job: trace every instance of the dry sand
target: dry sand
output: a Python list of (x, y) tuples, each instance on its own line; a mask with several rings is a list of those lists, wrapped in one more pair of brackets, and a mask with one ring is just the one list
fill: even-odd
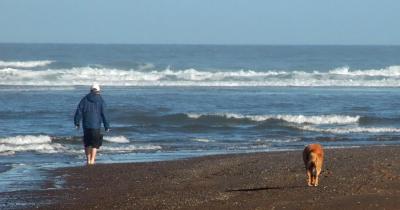
[[(64, 176), (66, 180), (65, 188), (25, 192), (3, 195), (10, 197), (10, 203), (17, 198), (44, 203), (48, 201), (54, 202), (48, 205), (35, 206), (44, 209), (225, 209), (400, 209), (400, 147), (375, 147), (344, 149), (332, 149), (326, 150), (325, 162), (318, 187), (308, 187), (306, 183), (306, 177), (302, 159), (302, 151), (278, 152), (211, 156), (184, 160), (148, 163), (114, 164), (100, 164), (93, 166), (89, 166), (61, 169), (54, 172), (54, 176)], [(50, 187), (54, 184), (50, 181), (43, 187)]]

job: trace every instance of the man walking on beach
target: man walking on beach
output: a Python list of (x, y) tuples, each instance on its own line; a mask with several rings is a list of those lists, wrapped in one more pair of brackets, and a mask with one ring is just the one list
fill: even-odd
[(93, 84), (90, 89), (90, 93), (83, 98), (81, 100), (76, 110), (74, 119), (74, 123), (77, 129), (79, 130), (81, 118), (82, 122), (84, 134), (83, 139), (87, 161), (87, 165), (91, 165), (95, 164), (97, 149), (99, 149), (102, 144), (102, 134), (100, 133), (101, 123), (103, 123), (106, 132), (109, 132), (109, 124), (105, 114), (105, 103), (102, 98), (100, 94), (100, 86), (97, 84)]

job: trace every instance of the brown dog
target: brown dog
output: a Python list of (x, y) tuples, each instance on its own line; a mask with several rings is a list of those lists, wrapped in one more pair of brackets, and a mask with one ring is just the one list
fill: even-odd
[(323, 163), (324, 156), (324, 152), (322, 146), (319, 144), (310, 144), (304, 149), (303, 154), (303, 158), (307, 174), (308, 180), (307, 179), (308, 185), (309, 186), (318, 186), (318, 176), (320, 175)]

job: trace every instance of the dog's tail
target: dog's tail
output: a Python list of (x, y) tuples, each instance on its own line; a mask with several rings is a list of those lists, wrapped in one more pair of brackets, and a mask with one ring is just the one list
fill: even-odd
[(312, 174), (313, 176), (317, 176), (316, 164), (317, 158), (317, 154), (313, 152), (311, 152), (309, 156), (309, 161), (312, 168)]

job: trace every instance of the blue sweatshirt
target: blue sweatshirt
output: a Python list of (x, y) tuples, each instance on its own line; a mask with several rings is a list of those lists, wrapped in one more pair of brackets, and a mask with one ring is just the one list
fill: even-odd
[(109, 129), (109, 123), (106, 117), (105, 112), (105, 108), (106, 104), (105, 103), (100, 95), (100, 94), (93, 93), (89, 93), (81, 100), (77, 108), (75, 113), (74, 122), (75, 126), (79, 126), (80, 124), (81, 119), (82, 119), (83, 129), (100, 129), (101, 125), (102, 121), (104, 126), (105, 130)]

